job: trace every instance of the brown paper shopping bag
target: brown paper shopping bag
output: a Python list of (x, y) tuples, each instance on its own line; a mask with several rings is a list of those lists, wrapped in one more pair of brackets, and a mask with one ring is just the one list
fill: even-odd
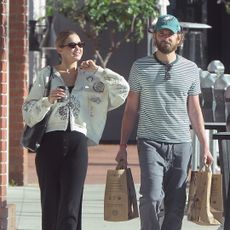
[(117, 169), (113, 170), (111, 169), (107, 171), (106, 183), (104, 201), (104, 220), (109, 221), (124, 221), (132, 219), (138, 217), (138, 212), (136, 194), (133, 180), (131, 171), (128, 167), (128, 169)]
[(212, 181), (211, 188), (210, 201), (211, 211), (215, 218), (216, 219), (220, 222), (222, 223), (223, 219), (223, 198), (222, 181), (222, 174), (212, 174)]
[(220, 223), (214, 216), (211, 211), (210, 200), (211, 191), (212, 177), (212, 173), (209, 167), (205, 166), (199, 171), (192, 171), (191, 173), (191, 177), (189, 190), (188, 203), (187, 215), (188, 219), (189, 220), (198, 224), (203, 225), (219, 225)]

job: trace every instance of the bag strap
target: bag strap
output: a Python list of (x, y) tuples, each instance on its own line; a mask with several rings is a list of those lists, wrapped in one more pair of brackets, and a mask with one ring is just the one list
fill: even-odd
[(138, 211), (137, 202), (136, 193), (134, 185), (134, 181), (132, 175), (131, 170), (130, 168), (126, 168), (127, 182), (129, 198), (130, 206), (129, 215), (131, 218), (138, 217)]
[(44, 95), (45, 97), (49, 96), (51, 86), (51, 82), (53, 77), (53, 68), (54, 67), (50, 66), (50, 72), (49, 79), (45, 87)]

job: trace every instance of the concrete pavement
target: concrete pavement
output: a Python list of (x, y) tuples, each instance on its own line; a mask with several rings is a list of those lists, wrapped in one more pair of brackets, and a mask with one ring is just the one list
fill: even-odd
[[(122, 222), (108, 222), (103, 220), (103, 204), (104, 192), (105, 186), (101, 184), (90, 184), (92, 185), (86, 184), (85, 189), (83, 207), (83, 229), (86, 230), (125, 230), (130, 229), (135, 230), (139, 230), (139, 217), (133, 220)], [(25, 186), (19, 187), (15, 186), (8, 188), (8, 204), (12, 203), (16, 204), (16, 224), (17, 230), (41, 230), (41, 215), (39, 195), (39, 190), (38, 186)], [(188, 221), (186, 215), (183, 222), (183, 230), (217, 230), (219, 226), (201, 226)], [(136, 185), (137, 191), (140, 185)]]
[[(129, 229), (134, 230), (139, 230), (139, 218), (130, 221), (122, 222), (107, 222), (103, 220), (103, 204), (106, 174), (108, 169), (116, 167), (115, 156), (119, 146), (115, 144), (114, 145), (108, 144), (110, 145), (100, 145), (89, 148), (89, 164), (84, 194), (83, 211), (83, 230), (125, 230)], [(34, 160), (35, 154), (29, 154), (29, 171), (28, 175), (29, 179), (29, 185), (20, 187), (16, 186), (8, 188), (8, 203), (16, 204), (16, 222), (17, 230), (41, 230), (41, 219), (40, 196), (35, 169)], [(134, 145), (128, 145), (128, 156), (129, 166), (132, 170), (134, 181), (136, 185), (137, 196), (140, 182), (139, 177), (139, 167), (136, 146)], [(183, 230), (217, 230), (219, 226), (201, 226), (188, 221), (186, 215), (183, 224)]]

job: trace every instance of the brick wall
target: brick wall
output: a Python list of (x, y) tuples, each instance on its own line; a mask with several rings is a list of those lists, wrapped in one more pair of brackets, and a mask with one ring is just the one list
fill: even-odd
[(7, 12), (6, 8), (7, 6), (7, 2), (6, 0), (2, 0), (1, 3), (0, 10), (1, 8), (0, 17), (0, 23), (1, 21), (0, 28), (0, 106), (0, 161), (0, 202), (1, 208), (5, 207), (6, 205), (7, 178), (7, 114), (8, 116), (7, 110), (8, 112), (7, 103), (8, 99), (7, 90), (7, 72), (8, 70), (7, 65), (8, 61), (7, 42)]
[(23, 129), (23, 125), (21, 109), (22, 104), (27, 93), (28, 63), (28, 0), (10, 0), (10, 13), (9, 24), (10, 28), (9, 33), (10, 40), (9, 41), (9, 75), (9, 106), (9, 166), (9, 178), (10, 182), (16, 183), (18, 185), (23, 185), (27, 183), (28, 171), (28, 155), (27, 151), (23, 149), (20, 145), (20, 139), (21, 133)]
[(16, 230), (16, 206), (13, 204), (7, 204), (7, 189), (8, 181), (7, 183), (8, 175), (8, 156), (7, 158), (8, 152), (8, 108), (8, 100), (9, 96), (8, 87), (8, 59), (9, 55), (7, 43), (8, 41), (8, 27), (9, 29), (8, 20), (8, 12), (7, 8), (9, 1), (7, 0), (1, 0), (0, 3), (0, 230)]

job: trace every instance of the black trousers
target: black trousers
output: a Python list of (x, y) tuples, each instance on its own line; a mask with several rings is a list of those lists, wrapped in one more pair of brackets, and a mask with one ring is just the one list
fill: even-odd
[(82, 195), (85, 178), (86, 176), (88, 161), (87, 138), (82, 134), (78, 132), (58, 131), (46, 133), (44, 137), (35, 159), (37, 173), (41, 194), (42, 218), (42, 230), (81, 230)]

